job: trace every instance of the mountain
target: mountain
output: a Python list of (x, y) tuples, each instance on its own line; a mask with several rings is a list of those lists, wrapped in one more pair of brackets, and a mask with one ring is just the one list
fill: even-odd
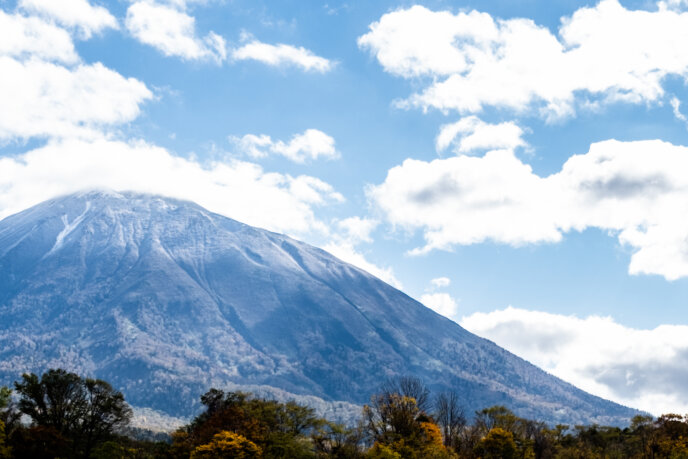
[(520, 415), (552, 422), (622, 424), (638, 412), (586, 393), (524, 361), (487, 340), (478, 337), (373, 276), (317, 248), (285, 236), (249, 226), (210, 212), (190, 202), (143, 194), (90, 191), (50, 200), (0, 221), (0, 383), (9, 384), (26, 371), (38, 372), (56, 366), (103, 378), (121, 390), (132, 405), (176, 416), (188, 416), (199, 410), (198, 397), (209, 388), (247, 388), (288, 397), (303, 397), (323, 410), (341, 414), (363, 405), (386, 377), (415, 374), (435, 390), (456, 389), (469, 412), (496, 404), (505, 404)]

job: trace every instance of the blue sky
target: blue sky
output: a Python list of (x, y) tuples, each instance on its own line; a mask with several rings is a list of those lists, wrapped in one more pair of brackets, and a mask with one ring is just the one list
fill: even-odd
[(304, 239), (382, 277), (455, 321), (591, 392), (655, 412), (687, 409), (683, 359), (688, 357), (688, 105), (685, 81), (688, 76), (688, 14), (684, 0), (575, 2), (571, 1), (360, 2), (185, 0), (86, 1), (0, 0), (0, 203), (0, 219), (53, 196), (85, 188), (102, 187), (159, 193), (189, 199), (232, 218)]

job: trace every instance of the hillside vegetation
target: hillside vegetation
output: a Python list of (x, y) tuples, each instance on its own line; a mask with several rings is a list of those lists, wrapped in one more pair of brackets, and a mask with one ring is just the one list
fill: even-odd
[(627, 427), (548, 425), (540, 421), (519, 418), (505, 406), (493, 406), (474, 413), (468, 418), (461, 395), (453, 392), (432, 394), (421, 380), (409, 377), (387, 380), (364, 407), (357, 425), (346, 426), (318, 417), (312, 408), (293, 402), (286, 403), (254, 397), (250, 394), (211, 389), (200, 397), (204, 410), (188, 424), (167, 436), (130, 428), (131, 411), (122, 394), (105, 381), (86, 378), (63, 370), (50, 370), (40, 376), (26, 374), (10, 388), (0, 388), (0, 458), (329, 458), (506, 458), (688, 458), (688, 416), (668, 414), (655, 419), (649, 416), (635, 416)]

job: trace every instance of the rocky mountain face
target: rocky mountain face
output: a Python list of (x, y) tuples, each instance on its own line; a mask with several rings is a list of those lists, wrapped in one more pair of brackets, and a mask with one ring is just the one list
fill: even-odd
[(190, 416), (198, 410), (198, 397), (209, 388), (251, 388), (285, 397), (300, 397), (331, 413), (350, 412), (365, 402), (385, 378), (400, 375), (418, 375), (435, 391), (453, 389), (460, 393), (467, 412), (502, 403), (523, 416), (555, 422), (625, 424), (635, 411), (585, 393), (439, 315), (393, 287), (319, 249), (279, 234), (251, 227), (210, 212), (192, 203), (150, 195), (93, 191), (51, 200), (0, 221), (0, 384), (9, 384), (25, 372), (60, 367), (105, 379), (124, 392), (130, 404), (175, 416)]

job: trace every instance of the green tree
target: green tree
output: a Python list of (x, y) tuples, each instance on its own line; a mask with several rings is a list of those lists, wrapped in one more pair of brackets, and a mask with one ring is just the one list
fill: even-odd
[(11, 389), (5, 386), (1, 386), (3, 387), (0, 387), (0, 410), (4, 410), (9, 404), (11, 395)]
[(273, 400), (265, 400), (252, 397), (248, 394), (239, 392), (225, 392), (212, 389), (201, 397), (202, 403), (206, 406), (206, 410), (198, 416), (188, 425), (174, 433), (172, 451), (175, 456), (188, 458), (190, 454), (202, 445), (212, 444), (215, 435), (225, 431), (240, 435), (260, 447), (264, 458), (287, 457), (291, 458), (314, 457), (316, 448), (311, 436), (316, 434), (326, 425), (326, 421), (316, 416), (313, 409), (294, 402), (281, 403)]
[(114, 389), (105, 381), (93, 379), (84, 379), (77, 375), (60, 369), (51, 369), (40, 377), (34, 374), (23, 374), (21, 382), (15, 382), (15, 388), (20, 397), (18, 408), (20, 412), (30, 417), (34, 426), (52, 430), (58, 435), (71, 443), (73, 453), (88, 457), (94, 446), (107, 439), (118, 429), (128, 425), (131, 415), (131, 409), (126, 403), (122, 394)]

